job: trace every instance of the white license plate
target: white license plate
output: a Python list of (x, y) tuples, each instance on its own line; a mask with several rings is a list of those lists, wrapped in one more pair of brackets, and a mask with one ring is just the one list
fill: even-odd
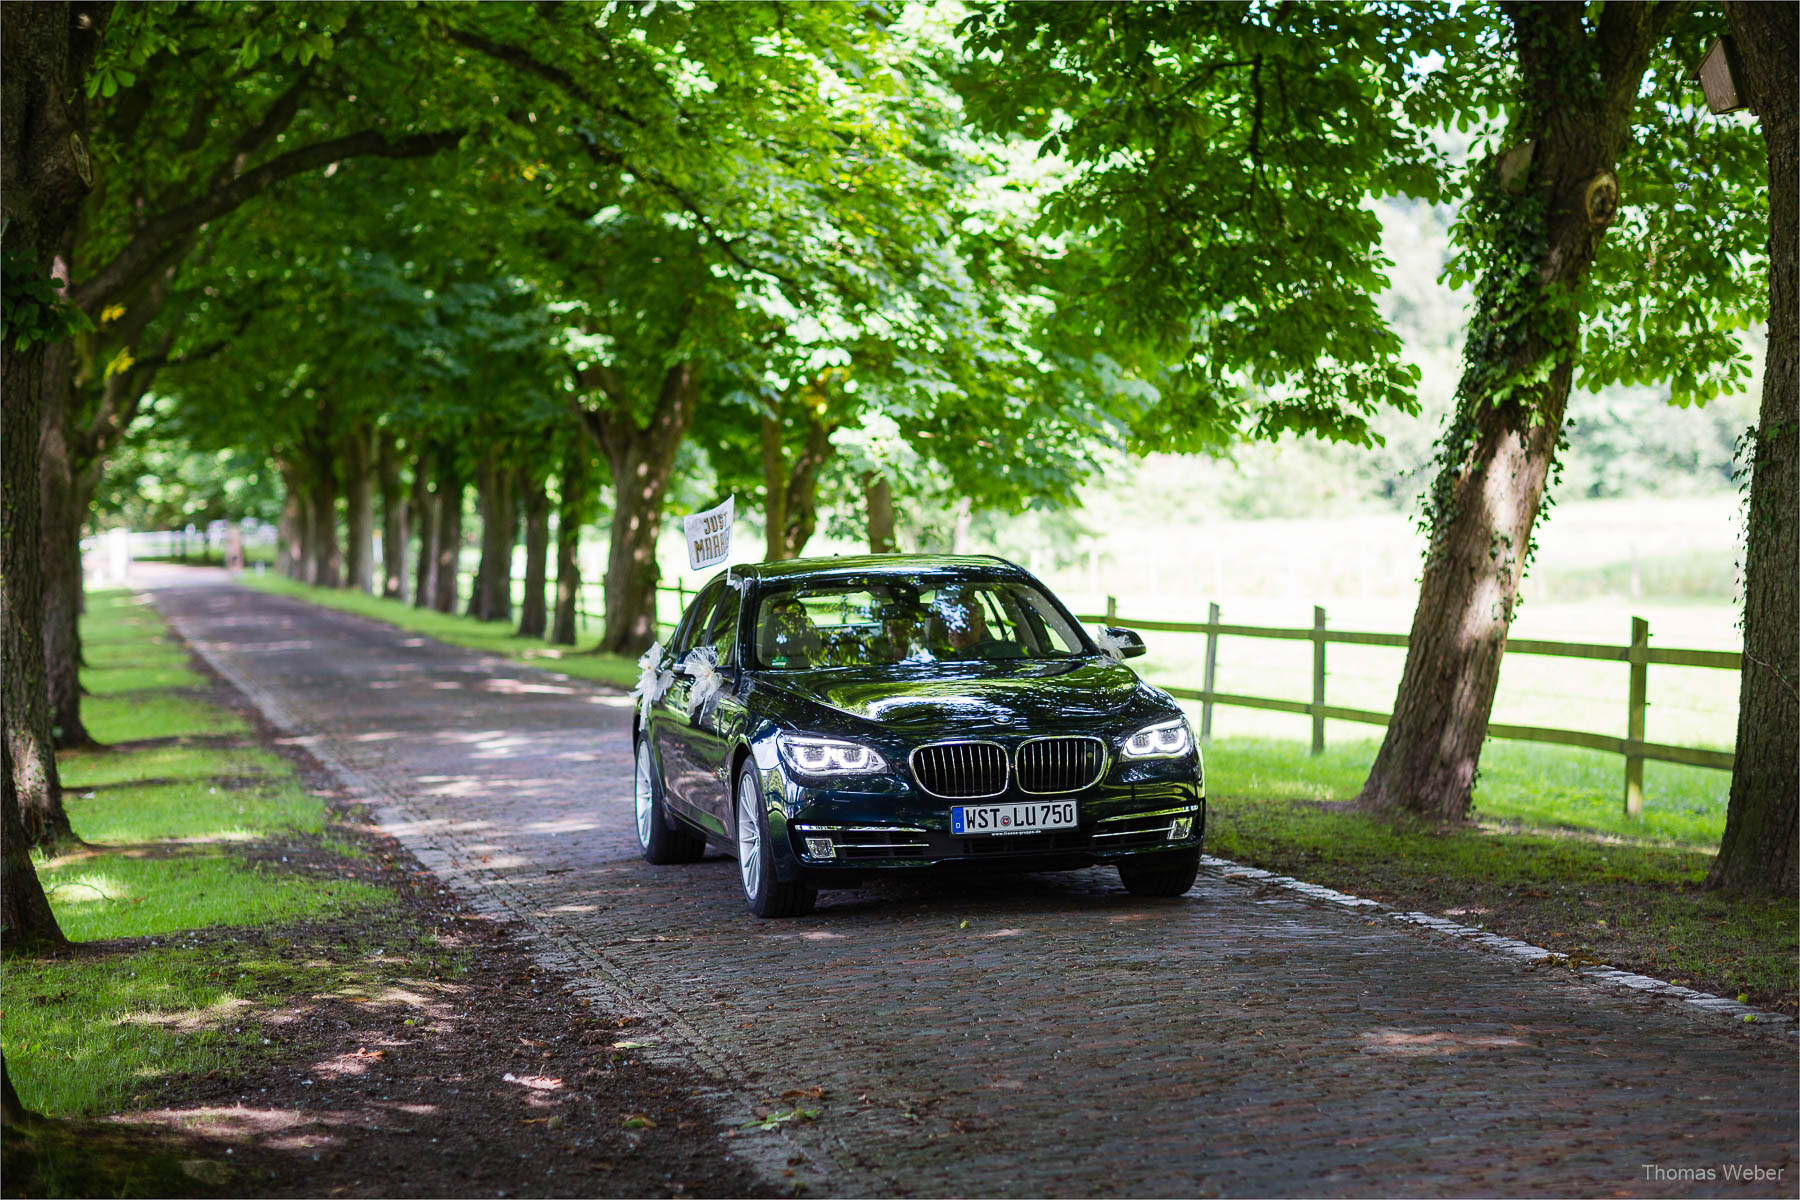
[(1060, 829), (1075, 828), (1077, 824), (1077, 804), (1071, 800), (1018, 803), (951, 807), (952, 834), (956, 836), (1029, 833)]

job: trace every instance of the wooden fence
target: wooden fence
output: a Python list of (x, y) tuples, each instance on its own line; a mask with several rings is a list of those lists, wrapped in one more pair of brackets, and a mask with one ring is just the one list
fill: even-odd
[[(1311, 753), (1323, 753), (1326, 720), (1336, 720), (1387, 726), (1391, 714), (1327, 704), (1326, 646), (1333, 643), (1406, 649), (1409, 635), (1329, 630), (1325, 608), (1316, 606), (1311, 628), (1267, 627), (1222, 623), (1218, 604), (1212, 603), (1205, 623), (1120, 618), (1116, 598), (1109, 595), (1105, 614), (1077, 614), (1080, 620), (1149, 631), (1197, 634), (1206, 636), (1202, 687), (1165, 687), (1175, 697), (1199, 702), (1202, 707), (1200, 735), (1203, 741), (1211, 738), (1214, 706), (1221, 705), (1285, 712), (1311, 717)], [(1633, 617), (1630, 644), (1625, 646), (1509, 638), (1505, 653), (1627, 663), (1629, 667), (1626, 701), (1627, 733), (1624, 738), (1592, 732), (1495, 723), (1488, 726), (1488, 737), (1587, 748), (1620, 755), (1625, 759), (1623, 798), (1625, 812), (1634, 818), (1642, 815), (1644, 762), (1652, 760), (1730, 771), (1735, 758), (1732, 752), (1644, 741), (1648, 667), (1659, 665), (1739, 670), (1741, 656), (1735, 652), (1650, 647), (1648, 621)], [(1310, 641), (1312, 645), (1312, 699), (1296, 700), (1219, 692), (1216, 687), (1219, 638), (1236, 637)], [(674, 615), (678, 616), (693, 593), (678, 581), (675, 587), (657, 588), (675, 599)], [(660, 623), (672, 630), (673, 620)]]
[[(1210, 739), (1214, 705), (1245, 707), (1307, 715), (1312, 718), (1312, 751), (1316, 756), (1324, 750), (1324, 722), (1329, 719), (1387, 726), (1390, 714), (1329, 705), (1326, 701), (1326, 646), (1331, 643), (1406, 648), (1409, 635), (1329, 630), (1324, 607), (1315, 607), (1312, 628), (1276, 628), (1222, 623), (1218, 604), (1210, 604), (1207, 622), (1183, 622), (1125, 619), (1118, 615), (1116, 598), (1109, 596), (1106, 614), (1078, 614), (1079, 619), (1140, 630), (1202, 634), (1207, 638), (1202, 688), (1166, 687), (1170, 695), (1202, 703), (1201, 738)], [(1619, 754), (1625, 758), (1624, 807), (1628, 816), (1641, 816), (1643, 804), (1643, 764), (1647, 759), (1730, 771), (1735, 757), (1731, 752), (1646, 742), (1644, 736), (1648, 668), (1651, 664), (1738, 670), (1741, 656), (1734, 652), (1650, 647), (1648, 621), (1633, 617), (1630, 646), (1508, 639), (1505, 653), (1629, 663), (1626, 737), (1532, 726), (1489, 724), (1488, 737), (1581, 747)], [(1311, 641), (1313, 648), (1312, 699), (1303, 701), (1223, 693), (1215, 690), (1218, 642), (1223, 636)]]

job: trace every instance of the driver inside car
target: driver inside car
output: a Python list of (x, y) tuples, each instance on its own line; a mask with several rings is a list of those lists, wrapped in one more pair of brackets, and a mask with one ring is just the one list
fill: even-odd
[(940, 653), (940, 657), (967, 659), (1021, 658), (1023, 652), (1015, 643), (995, 638), (990, 633), (984, 608), (979, 595), (948, 589), (940, 597), (935, 607), (943, 623), (947, 654)]

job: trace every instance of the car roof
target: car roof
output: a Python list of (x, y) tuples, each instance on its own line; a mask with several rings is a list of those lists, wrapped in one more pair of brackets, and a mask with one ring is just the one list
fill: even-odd
[(865, 576), (886, 574), (904, 576), (960, 569), (975, 570), (990, 574), (1026, 574), (1023, 569), (1006, 559), (993, 555), (873, 554), (869, 555), (822, 557), (733, 566), (730, 571), (758, 581), (786, 581), (806, 578), (845, 575)]

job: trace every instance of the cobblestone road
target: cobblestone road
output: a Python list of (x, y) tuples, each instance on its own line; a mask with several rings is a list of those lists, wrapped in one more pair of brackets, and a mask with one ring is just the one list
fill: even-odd
[[(826, 1090), (819, 1121), (781, 1134), (742, 1133), (734, 1144), (795, 1157), (815, 1188), (837, 1194), (1796, 1194), (1796, 1066), (1794, 1046), (1660, 1000), (1624, 997), (1423, 933), (1207, 875), (1180, 901), (1134, 900), (1103, 870), (957, 884), (894, 883), (823, 897), (813, 918), (765, 923), (745, 914), (730, 859), (654, 869), (638, 859), (632, 830), (628, 699), (341, 614), (190, 575), (161, 577), (156, 602), (197, 649), (320, 753), (423, 860), (489, 910), (521, 919), (544, 956), (643, 1012), (649, 1035), (714, 1075), (722, 1113), (808, 1086)], [(1771, 1172), (1760, 1182), (1735, 1182), (1724, 1170), (1738, 1163)]]

